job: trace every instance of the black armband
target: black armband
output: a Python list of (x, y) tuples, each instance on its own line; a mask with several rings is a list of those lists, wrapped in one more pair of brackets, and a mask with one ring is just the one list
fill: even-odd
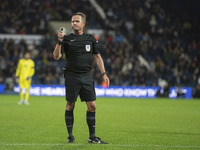
[(58, 40), (57, 43), (59, 45), (63, 44), (62, 43), (62, 42)]
[(108, 75), (107, 74), (105, 71), (103, 74), (102, 72), (102, 76), (103, 78), (104, 74)]

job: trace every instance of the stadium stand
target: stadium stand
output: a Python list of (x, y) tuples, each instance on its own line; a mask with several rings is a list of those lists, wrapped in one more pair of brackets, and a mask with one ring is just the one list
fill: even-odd
[[(168, 87), (181, 85), (193, 87), (193, 97), (200, 97), (200, 68), (198, 63), (200, 62), (200, 16), (196, 11), (194, 2), (190, 0), (190, 5), (184, 0), (180, 3), (176, 0), (172, 2), (166, 0), (162, 1), (158, 0), (108, 0), (104, 1), (100, 0), (96, 0), (106, 15), (106, 19), (102, 19), (89, 0), (80, 1), (76, 0), (69, 0), (65, 1), (59, 0), (14, 0), (2, 0), (0, 8), (0, 34), (42, 34), (46, 38), (38, 45), (34, 43), (30, 45), (22, 41), (16, 43), (12, 40), (8, 40), (4, 39), (0, 41), (0, 83), (5, 83), (8, 90), (14, 86), (15, 82), (14, 75), (17, 62), (22, 56), (24, 51), (28, 49), (32, 52), (32, 56), (36, 64), (36, 73), (33, 79), (33, 84), (63, 84), (62, 72), (63, 60), (57, 62), (53, 60), (52, 53), (55, 43), (55, 35), (51, 36), (48, 31), (48, 21), (53, 20), (70, 20), (71, 15), (78, 10), (84, 12), (87, 16), (88, 20), (87, 24), (88, 28), (95, 29), (104, 29), (105, 33), (98, 38), (103, 45), (101, 53), (111, 80), (111, 85), (136, 86), (159, 86), (162, 84), (158, 81), (166, 81)], [(97, 69), (92, 70), (97, 85), (101, 85), (101, 75)], [(114, 36), (109, 34), (109, 29), (115, 32)]]

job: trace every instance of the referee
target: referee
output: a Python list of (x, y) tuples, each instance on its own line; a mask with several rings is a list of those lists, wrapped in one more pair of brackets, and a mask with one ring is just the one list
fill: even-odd
[(69, 136), (68, 139), (68, 143), (74, 143), (75, 139), (72, 132), (74, 119), (73, 111), (77, 100), (78, 94), (82, 102), (86, 102), (87, 107), (87, 111), (86, 118), (89, 130), (89, 135), (88, 143), (109, 144), (103, 141), (95, 135), (95, 126), (96, 96), (94, 86), (94, 81), (91, 75), (92, 66), (93, 58), (101, 71), (103, 80), (107, 83), (108, 87), (110, 82), (105, 70), (104, 63), (101, 56), (99, 52), (100, 47), (93, 35), (87, 34), (83, 32), (84, 27), (86, 23), (86, 15), (80, 12), (76, 12), (72, 17), (71, 22), (73, 33), (67, 35), (61, 30), (59, 31), (58, 36), (58, 42), (54, 50), (53, 54), (55, 61), (62, 57), (61, 47), (65, 54), (66, 58), (66, 64), (64, 76), (65, 78), (66, 100), (67, 100), (65, 115), (65, 120)]

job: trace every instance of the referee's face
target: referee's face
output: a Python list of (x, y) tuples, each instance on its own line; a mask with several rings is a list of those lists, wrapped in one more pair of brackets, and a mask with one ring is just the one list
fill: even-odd
[(72, 28), (75, 32), (82, 32), (85, 25), (85, 22), (83, 22), (82, 17), (80, 15), (76, 15), (72, 17), (72, 22), (71, 20)]

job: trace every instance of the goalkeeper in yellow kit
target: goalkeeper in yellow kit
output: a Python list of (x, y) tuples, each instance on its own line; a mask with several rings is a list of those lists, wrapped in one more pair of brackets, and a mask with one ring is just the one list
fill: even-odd
[(33, 60), (31, 59), (30, 58), (30, 52), (25, 52), (24, 56), (25, 57), (19, 60), (16, 72), (16, 77), (18, 78), (20, 89), (20, 102), (17, 104), (23, 104), (23, 103), (27, 105), (29, 105), (29, 101), (28, 103), (29, 97), (29, 90), (31, 83), (31, 79), (35, 72), (35, 68), (34, 70), (35, 65)]

